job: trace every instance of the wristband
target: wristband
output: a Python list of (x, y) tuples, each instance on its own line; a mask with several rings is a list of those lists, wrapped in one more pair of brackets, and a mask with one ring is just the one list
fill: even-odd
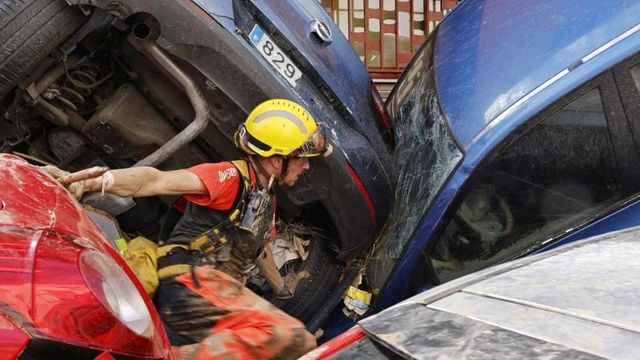
[(101, 177), (101, 195), (104, 196), (106, 191), (115, 183), (115, 178), (113, 174), (109, 171), (106, 171)]

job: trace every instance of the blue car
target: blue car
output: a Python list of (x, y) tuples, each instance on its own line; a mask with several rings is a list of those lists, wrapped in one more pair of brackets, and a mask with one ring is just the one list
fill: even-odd
[[(524, 0), (501, 1), (465, 0), (447, 16), (414, 57), (390, 95), (386, 105), (395, 127), (397, 142), (394, 158), (399, 173), (393, 210), (366, 263), (366, 274), (359, 288), (373, 293), (373, 305), (365, 315), (371, 314), (429, 288), (498, 263), (536, 253), (589, 236), (640, 224), (640, 4), (640, 0), (590, 1), (549, 0), (544, 2)], [(335, 313), (325, 329), (328, 337), (347, 326), (341, 311)]]

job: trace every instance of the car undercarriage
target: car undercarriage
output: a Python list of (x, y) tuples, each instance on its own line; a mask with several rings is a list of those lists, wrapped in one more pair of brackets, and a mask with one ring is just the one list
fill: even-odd
[[(161, 36), (163, 30), (172, 27), (171, 23), (162, 23), (151, 14), (108, 2), (96, 7), (85, 4), (68, 6), (75, 1), (28, 1), (6, 9), (9, 14), (0, 25), (0, 38), (4, 44), (0, 57), (0, 104), (3, 117), (0, 122), (0, 152), (18, 155), (37, 165), (52, 165), (71, 172), (94, 166), (105, 166), (113, 169), (137, 166), (151, 166), (164, 170), (181, 169), (205, 162), (214, 162), (241, 157), (230, 136), (244, 119), (249, 105), (264, 97), (280, 95), (269, 82), (246, 87), (240, 98), (234, 92), (252, 79), (264, 77), (262, 69), (237, 73), (239, 65), (218, 53), (225, 51), (224, 44), (213, 48), (175, 45), (168, 42), (171, 35)], [(340, 293), (356, 274), (355, 266), (350, 277), (341, 277), (345, 260), (351, 260), (364, 251), (383, 221), (386, 209), (377, 214), (370, 199), (361, 199), (365, 186), (351, 183), (349, 191), (357, 196), (356, 200), (346, 202), (370, 208), (377, 225), (353, 219), (353, 227), (340, 216), (347, 208), (328, 211), (322, 197), (341, 198), (312, 177), (348, 188), (335, 174), (327, 176), (334, 165), (321, 161), (312, 175), (291, 191), (279, 195), (279, 215), (285, 222), (304, 227), (308, 238), (292, 240), (278, 249), (291, 248), (281, 263), (282, 271), (295, 270), (310, 273), (301, 283), (294, 299), (273, 301), (279, 306), (305, 321), (320, 325), (319, 311), (325, 318), (341, 298)], [(127, 238), (142, 235), (155, 241), (162, 239), (175, 197), (159, 197), (128, 199), (90, 194), (83, 199), (84, 205), (104, 211), (117, 222), (118, 235)], [(216, 82), (197, 67), (198, 60), (218, 63), (212, 68), (225, 75)], [(345, 233), (356, 230), (361, 226), (369, 232), (357, 238)], [(336, 154), (337, 161), (350, 166), (349, 176), (355, 174), (344, 154)], [(269, 297), (269, 290), (261, 287), (259, 279), (253, 289)], [(371, 161), (362, 156), (363, 166), (372, 170)], [(344, 240), (349, 238), (361, 242), (354, 245)], [(356, 211), (354, 216), (371, 216)], [(324, 301), (331, 295), (336, 298), (330, 302)], [(222, 88), (235, 81), (235, 87)], [(362, 151), (362, 146), (356, 143), (355, 149)], [(336, 226), (336, 219), (344, 223)]]

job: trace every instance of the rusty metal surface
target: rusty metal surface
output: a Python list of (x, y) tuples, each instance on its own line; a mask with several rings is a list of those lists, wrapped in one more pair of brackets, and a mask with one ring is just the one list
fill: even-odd
[(176, 135), (177, 131), (159, 111), (149, 103), (137, 88), (130, 84), (126, 83), (120, 86), (101, 106), (91, 118), (83, 130), (85, 134), (97, 144), (109, 155), (118, 159), (141, 159), (152, 153)]

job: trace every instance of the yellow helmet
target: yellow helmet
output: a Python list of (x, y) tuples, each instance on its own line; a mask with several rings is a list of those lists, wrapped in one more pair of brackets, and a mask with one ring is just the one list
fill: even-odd
[(325, 138), (320, 125), (319, 127), (309, 113), (300, 105), (292, 101), (284, 99), (273, 99), (264, 102), (257, 106), (248, 116), (245, 122), (241, 124), (235, 134), (235, 142), (240, 149), (249, 154), (256, 154), (263, 157), (278, 155), (286, 157), (305, 157), (321, 155), (325, 149)]

